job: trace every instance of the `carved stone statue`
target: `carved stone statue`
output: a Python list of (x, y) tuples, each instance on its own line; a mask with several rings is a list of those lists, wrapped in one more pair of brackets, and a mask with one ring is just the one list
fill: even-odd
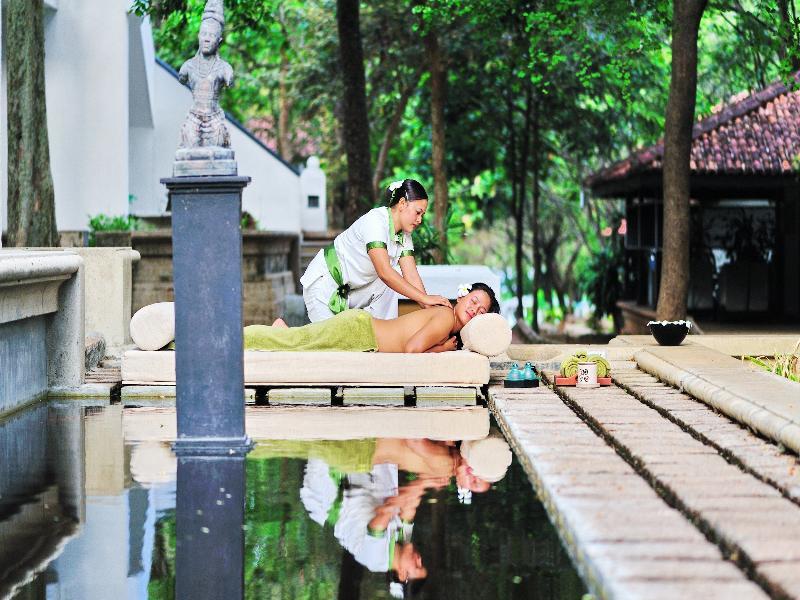
[(233, 85), (234, 77), (232, 66), (218, 56), (224, 28), (224, 13), (223, 0), (207, 0), (198, 37), (199, 49), (195, 56), (184, 63), (179, 72), (179, 79), (192, 90), (193, 104), (181, 128), (180, 139), (173, 170), (174, 176), (219, 175), (235, 175), (237, 171), (234, 153), (230, 148), (230, 137), (225, 121), (225, 115), (218, 102), (222, 90)]

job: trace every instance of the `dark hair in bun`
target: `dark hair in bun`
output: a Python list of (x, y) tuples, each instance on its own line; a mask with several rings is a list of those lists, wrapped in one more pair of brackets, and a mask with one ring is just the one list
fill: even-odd
[(403, 179), (399, 186), (396, 182), (387, 187), (386, 193), (387, 203), (390, 206), (394, 206), (401, 198), (405, 198), (408, 202), (419, 200), (427, 200), (428, 198), (426, 191), (422, 185), (418, 181), (411, 179)]

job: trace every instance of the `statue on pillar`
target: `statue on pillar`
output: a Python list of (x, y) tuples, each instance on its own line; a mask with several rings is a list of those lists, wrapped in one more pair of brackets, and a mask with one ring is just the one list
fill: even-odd
[(226, 175), (237, 175), (237, 169), (233, 151), (230, 147), (230, 135), (225, 122), (225, 115), (218, 102), (222, 90), (233, 85), (234, 75), (232, 67), (218, 55), (224, 29), (224, 11), (223, 0), (208, 0), (205, 7), (198, 38), (198, 52), (183, 64), (179, 72), (179, 80), (192, 90), (193, 104), (181, 128), (179, 147), (177, 151), (173, 169), (173, 176)]

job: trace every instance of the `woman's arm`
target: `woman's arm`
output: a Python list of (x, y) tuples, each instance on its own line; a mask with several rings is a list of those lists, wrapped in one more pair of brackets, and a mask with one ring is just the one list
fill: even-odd
[(427, 294), (424, 284), (419, 274), (414, 257), (412, 256), (404, 256), (399, 259), (399, 263), (404, 279), (410, 283), (424, 294)]
[(436, 353), (450, 351), (454, 351), (458, 349), (457, 344), (457, 340), (455, 336), (452, 336), (445, 341), (439, 344), (437, 344), (425, 351), (431, 353)]
[(420, 290), (393, 269), (390, 264), (387, 250), (384, 248), (377, 247), (369, 249), (368, 254), (378, 276), (389, 288), (424, 306), (434, 306), (438, 305), (442, 306), (451, 307), (450, 301), (441, 296), (430, 296)]

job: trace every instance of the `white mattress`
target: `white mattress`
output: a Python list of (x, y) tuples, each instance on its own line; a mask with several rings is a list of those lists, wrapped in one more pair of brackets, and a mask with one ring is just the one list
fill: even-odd
[[(315, 439), (338, 440), (379, 437), (398, 438), (425, 438), (437, 440), (455, 440), (484, 439), (489, 433), (490, 419), (488, 409), (479, 406), (438, 408), (404, 407), (247, 407), (245, 412), (246, 432), (254, 440), (300, 439), (305, 440)], [(137, 408), (124, 410), (123, 426), (125, 443), (149, 441), (174, 441), (177, 437), (175, 407), (167, 408)]]
[[(428, 385), (469, 386), (488, 384), (490, 373), (489, 359), (482, 355), (464, 350), (452, 352), (415, 354), (407, 353), (313, 352), (278, 352), (244, 351), (245, 385), (376, 385)], [(175, 353), (171, 351), (148, 351), (134, 350), (125, 353), (122, 360), (122, 378), (124, 384), (175, 384)]]

